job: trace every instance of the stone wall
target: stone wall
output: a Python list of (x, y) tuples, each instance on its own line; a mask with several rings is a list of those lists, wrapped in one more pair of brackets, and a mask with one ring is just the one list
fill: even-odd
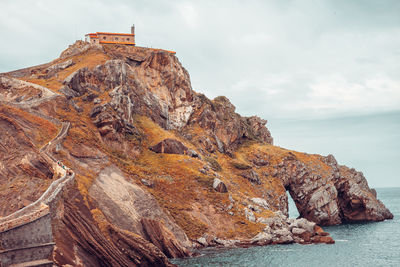
[[(50, 243), (46, 244), (41, 244), (23, 248), (18, 248), (10, 250), (5, 251), (0, 253), (0, 266), (7, 266), (20, 263), (30, 262), (43, 259), (47, 259), (51, 257), (54, 246), (55, 243)], [(24, 265), (27, 266), (32, 266), (30, 265)]]
[(7, 266), (19, 263), (51, 258), (54, 245), (51, 220), (57, 209), (58, 203), (60, 201), (64, 191), (68, 189), (74, 181), (75, 174), (67, 175), (67, 171), (64, 176), (53, 182), (42, 196), (36, 201), (30, 205), (6, 217), (0, 219), (0, 266)]
[(51, 220), (48, 207), (42, 210), (47, 212), (43, 215), (40, 212), (41, 216), (23, 224), (7, 230), (0, 233), (0, 266), (7, 266), (11, 264), (43, 259), (47, 259), (51, 257), (54, 245), (51, 227)]
[(36, 219), (16, 227), (0, 233), (0, 249), (5, 250), (12, 249), (18, 247), (28, 247), (36, 244), (40, 244), (51, 243), (53, 240), (52, 233), (49, 229), (51, 225), (50, 214), (47, 208), (47, 213)]

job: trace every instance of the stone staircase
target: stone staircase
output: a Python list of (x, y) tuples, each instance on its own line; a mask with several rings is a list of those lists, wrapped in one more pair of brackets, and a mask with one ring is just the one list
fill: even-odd
[(50, 152), (52, 147), (56, 145), (66, 136), (70, 126), (70, 122), (62, 122), (56, 119), (37, 112), (30, 108), (56, 97), (58, 94), (45, 87), (9, 77), (0, 76), (0, 82), (10, 84), (16, 87), (30, 86), (41, 90), (44, 96), (41, 99), (20, 103), (9, 102), (0, 100), (0, 104), (4, 102), (8, 104), (28, 109), (33, 114), (63, 126), (57, 136), (39, 150), (53, 162), (56, 169), (63, 174), (62, 177), (52, 182), (51, 184), (38, 200), (23, 208), (5, 217), (0, 217), (0, 267), (13, 266), (53, 266), (51, 259), (55, 244), (53, 238), (51, 222), (51, 217), (57, 208), (56, 202), (59, 200), (63, 192), (73, 181), (75, 176), (74, 172), (55, 159)]
[(10, 267), (51, 267), (53, 266), (53, 262), (48, 260), (36, 260), (34, 261), (27, 262), (16, 264), (10, 265)]
[(48, 205), (43, 204), (38, 210), (14, 220), (9, 223), (6, 230), (0, 232), (0, 266), (51, 266), (54, 264), (50, 260), (53, 251), (54, 245), (51, 227), (51, 219)]

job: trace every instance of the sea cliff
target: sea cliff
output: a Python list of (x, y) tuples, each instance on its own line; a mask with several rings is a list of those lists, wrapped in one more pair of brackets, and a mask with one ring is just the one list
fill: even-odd
[[(168, 51), (120, 45), (93, 45), (79, 41), (63, 51), (60, 57), (47, 64), (2, 74), (0, 78), (0, 123), (1, 127), (0, 138), (1, 216), (7, 216), (37, 200), (58, 175), (54, 159), (74, 172), (75, 180), (51, 208), (51, 225), (55, 246), (50, 260), (59, 265), (90, 266), (170, 265), (168, 258), (191, 256), (193, 248), (209, 246), (244, 246), (286, 243), (334, 243), (333, 239), (320, 226), (363, 221), (380, 221), (394, 217), (378, 198), (361, 172), (338, 164), (332, 155), (325, 156), (302, 153), (275, 146), (266, 121), (256, 116), (244, 117), (236, 113), (228, 98), (221, 96), (211, 100), (192, 89), (189, 73), (185, 70), (174, 53)], [(288, 193), (295, 202), (301, 218), (295, 219), (288, 218)], [(65, 123), (70, 125), (62, 139), (55, 139)]]

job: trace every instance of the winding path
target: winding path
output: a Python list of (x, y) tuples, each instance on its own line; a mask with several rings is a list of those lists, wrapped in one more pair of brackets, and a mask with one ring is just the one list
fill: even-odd
[(41, 90), (43, 98), (22, 102), (0, 101), (2, 103), (22, 108), (27, 109), (34, 114), (62, 125), (59, 133), (38, 151), (51, 160), (56, 167), (56, 171), (62, 174), (61, 178), (53, 181), (39, 199), (27, 206), (7, 216), (0, 219), (0, 266), (12, 266), (17, 263), (20, 266), (53, 266), (52, 261), (48, 260), (52, 253), (55, 244), (53, 238), (51, 224), (51, 215), (53, 206), (67, 185), (72, 183), (75, 176), (74, 172), (55, 159), (51, 153), (51, 149), (62, 141), (67, 134), (70, 126), (70, 122), (62, 122), (55, 118), (47, 116), (31, 109), (33, 107), (39, 105), (44, 102), (55, 98), (60, 95), (53, 92), (48, 88), (12, 78), (6, 77), (0, 77), (0, 82), (10, 84), (13, 86), (31, 86)]

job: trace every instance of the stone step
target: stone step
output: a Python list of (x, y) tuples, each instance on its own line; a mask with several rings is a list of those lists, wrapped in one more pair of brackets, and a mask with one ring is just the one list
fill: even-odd
[(49, 243), (34, 245), (26, 247), (16, 248), (5, 250), (0, 250), (0, 266), (8, 266), (13, 264), (17, 264), (25, 262), (29, 262), (39, 260), (46, 259), (51, 257), (55, 243)]
[(22, 216), (14, 220), (11, 220), (10, 224), (7, 225), (8, 229), (3, 232), (0, 225), (0, 240), (1, 248), (5, 250), (16, 248), (27, 247), (37, 244), (44, 244), (53, 241), (51, 229), (51, 220), (48, 206), (42, 206), (44, 207), (38, 210), (33, 213)]
[(53, 262), (47, 259), (41, 259), (43, 260), (38, 260), (26, 262), (15, 264), (10, 265), (9, 267), (51, 267), (53, 266)]

